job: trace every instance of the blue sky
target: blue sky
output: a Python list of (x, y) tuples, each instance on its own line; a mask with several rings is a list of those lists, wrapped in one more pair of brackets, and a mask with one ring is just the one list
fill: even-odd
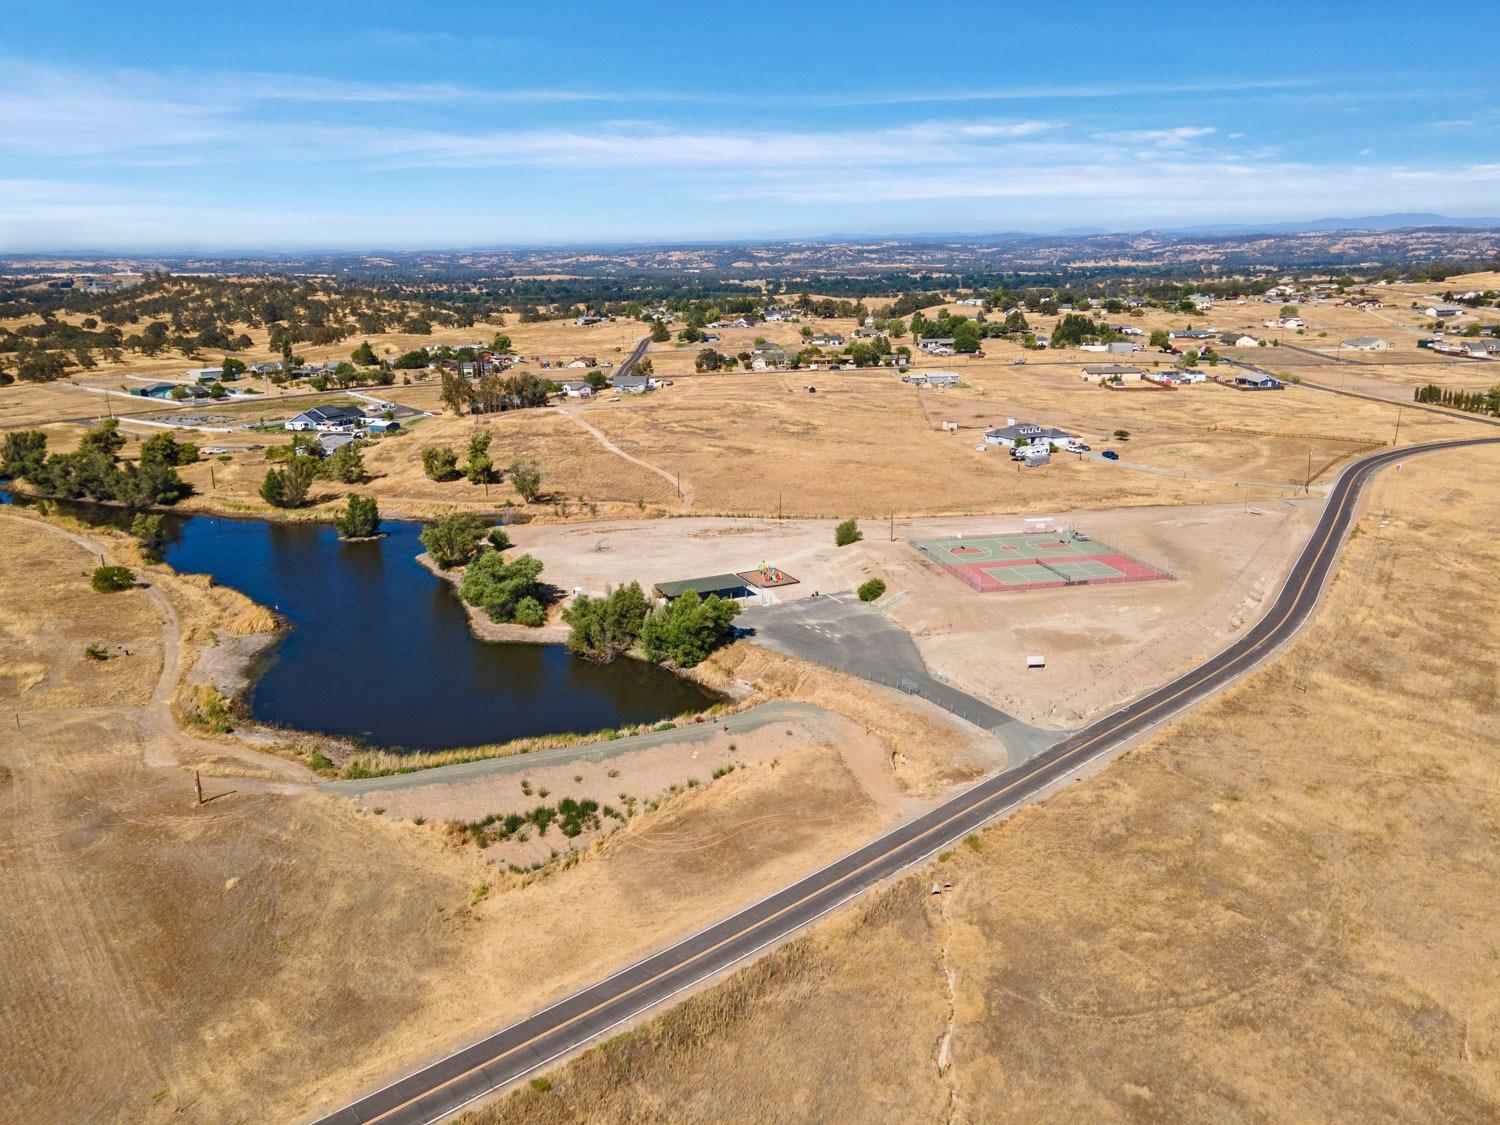
[(971, 4), (951, 10), (884, 3), (717, 5), (445, 3), (0, 3), (0, 250), (404, 248), (564, 242), (770, 238), (837, 233), (989, 232), (1094, 227), (1118, 230), (1420, 210), (1468, 217), (1500, 213), (1500, 5), (1461, 5), (1439, 19), (1404, 4)]

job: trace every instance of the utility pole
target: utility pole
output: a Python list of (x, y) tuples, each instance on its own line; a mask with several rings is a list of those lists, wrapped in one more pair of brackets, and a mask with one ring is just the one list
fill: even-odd
[(197, 804), (201, 806), (204, 802), (200, 775), (199, 771), (195, 770), (195, 787)]
[(1402, 408), (1398, 406), (1398, 409), (1395, 426), (1395, 433), (1392, 443), (1393, 447), (1399, 443), (1399, 430)]
[(890, 521), (890, 541), (895, 542), (894, 531), (894, 510), (892, 506), (891, 510)]
[(209, 468), (211, 481), (211, 490), (216, 490), (216, 481), (213, 466), (210, 462)]
[(1308, 452), (1307, 473), (1304, 488), (1305, 494), (1310, 491), (1310, 484), (1312, 477), (1312, 460), (1313, 452), (1310, 446)]

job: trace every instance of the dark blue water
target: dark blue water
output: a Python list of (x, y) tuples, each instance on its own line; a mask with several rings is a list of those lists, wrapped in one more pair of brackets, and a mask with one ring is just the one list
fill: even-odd
[[(423, 750), (466, 746), (559, 732), (585, 732), (666, 718), (708, 706), (716, 698), (694, 684), (656, 666), (628, 659), (603, 667), (572, 656), (562, 645), (497, 644), (480, 641), (469, 630), (466, 612), (454, 591), (418, 564), (420, 524), (386, 521), (386, 538), (366, 543), (342, 543), (330, 525), (172, 516), (163, 557), (175, 570), (208, 574), (282, 614), (293, 626), (273, 651), (247, 699), (252, 715), (261, 721), (363, 740), (371, 745)], [(94, 508), (100, 519), (118, 523), (120, 512)]]

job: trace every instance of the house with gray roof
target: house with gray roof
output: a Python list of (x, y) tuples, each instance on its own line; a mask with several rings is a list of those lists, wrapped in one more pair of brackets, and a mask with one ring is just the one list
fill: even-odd
[(1060, 429), (1028, 423), (1012, 423), (1002, 427), (990, 428), (984, 432), (985, 443), (1011, 448), (1015, 448), (1019, 445), (1029, 445), (1041, 443), (1060, 443), (1075, 439), (1078, 435)]

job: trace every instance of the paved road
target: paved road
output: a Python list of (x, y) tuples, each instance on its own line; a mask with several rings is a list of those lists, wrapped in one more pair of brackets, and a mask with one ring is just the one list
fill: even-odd
[(773, 605), (748, 607), (737, 619), (737, 625), (752, 631), (755, 643), (923, 697), (999, 738), (1006, 747), (1010, 765), (1018, 765), (1062, 739), (1067, 732), (1051, 731), (1031, 726), (931, 675), (910, 634), (892, 623), (880, 610), (859, 601), (851, 592)]
[(1062, 783), (1086, 767), (1218, 691), (1282, 647), (1310, 616), (1332, 571), (1367, 480), (1381, 468), (1403, 458), (1430, 451), (1500, 443), (1500, 438), (1478, 438), (1380, 451), (1352, 463), (1342, 474), (1314, 531), (1266, 615), (1227, 649), (1166, 685), (1071, 736), (1023, 766), (995, 776), (797, 882), (538, 1013), (362, 1098), (321, 1120), (323, 1125), (353, 1125), (374, 1121), (411, 1125), (439, 1120), (491, 1092), (508, 1085), (815, 921), (878, 883), (917, 864), (1000, 815)]
[(643, 358), (650, 345), (650, 336), (641, 339), (630, 354), (612, 374), (619, 375), (628, 375), (635, 363)]

